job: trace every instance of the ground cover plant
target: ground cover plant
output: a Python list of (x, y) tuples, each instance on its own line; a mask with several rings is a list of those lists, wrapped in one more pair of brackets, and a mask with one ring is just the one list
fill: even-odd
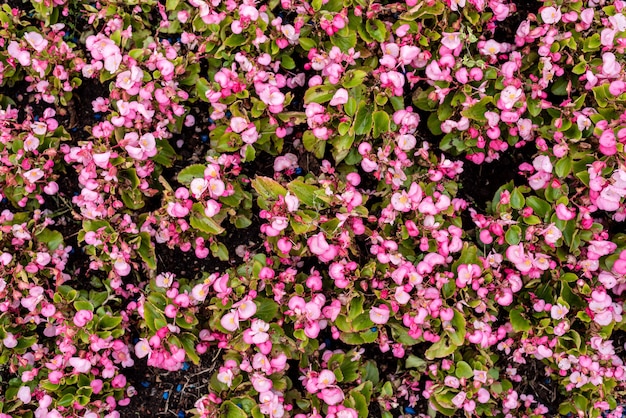
[(32, 1), (8, 0), (0, 11), (0, 417), (125, 417), (157, 414), (196, 417), (340, 418), (417, 416), (556, 417), (621, 417), (626, 389), (624, 295), (626, 288), (626, 154), (625, 2), (617, 1), (414, 0), (381, 2), (362, 0), (170, 0)]

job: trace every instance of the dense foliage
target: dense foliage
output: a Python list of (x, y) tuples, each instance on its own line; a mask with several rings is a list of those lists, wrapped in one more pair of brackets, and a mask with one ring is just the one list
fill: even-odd
[[(626, 368), (613, 339), (626, 329), (623, 313), (626, 285), (626, 235), (619, 233), (626, 218), (626, 79), (624, 65), (626, 18), (623, 0), (551, 1), (517, 4), (500, 0), (411, 0), (379, 3), (365, 0), (186, 0), (35, 1), (1, 6), (0, 18), (0, 190), (4, 208), (0, 215), (0, 365), (0, 417), (116, 417), (135, 391), (123, 373), (137, 362), (172, 371), (220, 351), (210, 385), (191, 413), (198, 417), (346, 418), (430, 414), (509, 417), (576, 416), (621, 416), (620, 401), (626, 390)], [(159, 248), (167, 248), (226, 266), (194, 277), (180, 277), (159, 260)], [(487, 203), (470, 193), (484, 186), (463, 171), (506, 158), (514, 163)], [(558, 387), (560, 406), (544, 405), (527, 392), (520, 370), (529, 363)], [(208, 142), (207, 152), (183, 160), (181, 152), (193, 138)], [(82, 113), (76, 114), (81, 85), (98, 93)], [(78, 272), (65, 268), (75, 253), (87, 260)]]

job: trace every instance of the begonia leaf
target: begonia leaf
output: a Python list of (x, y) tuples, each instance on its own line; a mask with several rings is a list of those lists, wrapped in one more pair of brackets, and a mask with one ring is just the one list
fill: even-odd
[(390, 119), (388, 113), (381, 111), (375, 111), (373, 115), (373, 136), (376, 138), (380, 137), (381, 134), (389, 132), (390, 128)]
[(527, 319), (522, 316), (522, 310), (518, 308), (514, 308), (509, 313), (509, 318), (514, 331), (517, 332), (525, 332), (531, 330), (531, 323)]
[(193, 180), (197, 178), (204, 178), (204, 172), (207, 166), (203, 164), (193, 164), (184, 168), (178, 173), (177, 180), (182, 184), (188, 185)]
[(192, 211), (190, 218), (190, 225), (194, 228), (206, 233), (214, 235), (218, 235), (224, 232), (224, 228), (223, 228), (211, 218), (208, 217), (204, 212), (204, 206), (200, 203), (194, 203)]
[(357, 111), (355, 119), (355, 124), (354, 126), (356, 135), (366, 135), (370, 132), (372, 125), (372, 110), (370, 105), (366, 104), (366, 102), (361, 102)]

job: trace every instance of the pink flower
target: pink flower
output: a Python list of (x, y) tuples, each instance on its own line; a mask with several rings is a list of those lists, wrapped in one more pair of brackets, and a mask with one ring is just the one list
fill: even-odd
[(252, 301), (248, 299), (244, 299), (244, 300), (232, 306), (237, 308), (238, 316), (240, 320), (244, 320), (248, 319), (253, 316), (257, 312), (257, 308), (256, 304)]
[(17, 398), (23, 402), (24, 404), (28, 404), (31, 400), (31, 391), (30, 387), (26, 386), (22, 386), (18, 391), (17, 396)]
[(488, 390), (484, 388), (480, 388), (478, 392), (477, 393), (477, 398), (478, 402), (483, 403), (483, 404), (488, 402), (490, 398), (490, 394)]
[(308, 247), (312, 253), (318, 256), (321, 261), (328, 262), (335, 258), (337, 254), (337, 248), (333, 245), (328, 244), (326, 240), (323, 231), (307, 239)]
[(370, 310), (369, 316), (372, 322), (376, 324), (383, 325), (387, 323), (389, 319), (390, 315), (390, 311), (388, 306), (384, 305), (377, 306), (379, 307), (373, 306)]
[(346, 103), (347, 103), (349, 96), (348, 98), (348, 93), (346, 89), (342, 88), (339, 88), (335, 93), (329, 104), (329, 105), (334, 106), (342, 105)]
[(517, 101), (521, 99), (523, 94), (522, 90), (511, 85), (509, 85), (502, 90), (499, 102), (501, 102), (503, 107), (499, 107), (510, 111), (514, 106)]
[(93, 319), (93, 314), (91, 311), (87, 310), (79, 310), (75, 315), (73, 319), (74, 324), (78, 327), (83, 327)]
[(17, 346), (18, 342), (16, 338), (12, 333), (8, 332), (6, 337), (2, 340), (2, 344), (7, 348), (11, 349)]
[(322, 370), (318, 376), (317, 383), (317, 389), (321, 390), (326, 388), (334, 384), (336, 380), (335, 374), (331, 371), (326, 369)]
[(605, 52), (602, 56), (603, 61), (602, 70), (603, 74), (608, 77), (618, 77), (621, 71), (621, 66), (612, 52)]
[(88, 373), (91, 369), (91, 364), (89, 360), (77, 357), (71, 357), (68, 362), (70, 366), (74, 367), (74, 372), (77, 373)]
[(414, 135), (408, 134), (402, 134), (404, 135), (399, 135), (396, 139), (399, 148), (404, 151), (409, 151), (415, 148), (417, 141)]
[(140, 359), (145, 357), (150, 354), (152, 350), (149, 343), (148, 342), (145, 338), (142, 338), (136, 343), (134, 347), (135, 355)]
[(217, 376), (218, 381), (227, 385), (227, 387), (231, 387), (233, 382), (234, 376), (232, 369), (223, 367), (221, 367), (219, 372)]
[(518, 264), (523, 262), (525, 258), (523, 245), (522, 244), (519, 244), (510, 246), (509, 247), (506, 251), (506, 255), (509, 260), (514, 264)]
[(340, 403), (344, 400), (344, 393), (340, 388), (335, 387), (331, 388), (326, 388), (322, 390), (316, 395), (327, 404), (333, 406), (331, 405), (336, 405)]
[(258, 139), (259, 134), (258, 133), (255, 126), (253, 124), (252, 126), (241, 133), (241, 137), (243, 142), (247, 144), (254, 144)]
[(575, 218), (576, 214), (576, 213), (575, 209), (569, 209), (565, 204), (561, 203), (557, 205), (556, 210), (556, 214), (558, 219), (563, 221), (567, 221)]
[(457, 47), (461, 45), (461, 41), (460, 32), (444, 32), (441, 41), (442, 45), (443, 45), (452, 51), (456, 49)]
[(230, 121), (230, 126), (233, 132), (238, 133), (240, 133), (247, 129), (248, 125), (248, 123), (244, 118), (240, 117), (232, 117)]
[(192, 292), (191, 294), (194, 300), (198, 302), (203, 302), (206, 298), (208, 294), (208, 292), (210, 288), (209, 284), (201, 283), (199, 283), (193, 287)]
[(564, 318), (567, 314), (569, 310), (568, 308), (563, 305), (559, 304), (554, 304), (556, 305), (553, 305), (550, 311), (551, 313), (551, 317), (554, 319), (559, 320)]
[(9, 43), (7, 51), (10, 56), (18, 60), (21, 65), (25, 67), (30, 66), (31, 62), (30, 53), (26, 50), (22, 49), (17, 42), (13, 41)]
[(27, 180), (28, 182), (33, 183), (37, 182), (39, 180), (45, 175), (44, 171), (38, 168), (35, 168), (23, 173), (23, 178)]
[(254, 373), (251, 377), (251, 382), (254, 388), (257, 392), (262, 393), (267, 392), (271, 390), (273, 386), (273, 382), (269, 379), (265, 377), (258, 373)]
[(220, 203), (212, 199), (211, 199), (206, 202), (206, 206), (204, 212), (207, 217), (211, 218), (216, 215), (220, 211), (221, 207)]
[(36, 32), (28, 32), (23, 35), (23, 37), (37, 52), (41, 52), (48, 46), (48, 42), (40, 33)]
[(462, 407), (465, 401), (467, 396), (466, 392), (462, 391), (456, 395), (452, 398), (451, 402), (458, 408)]
[(550, 24), (554, 24), (559, 22), (561, 18), (561, 13), (560, 9), (561, 8), (557, 9), (551, 6), (543, 9), (540, 13), (543, 23)]
[(238, 316), (237, 311), (232, 310), (221, 318), (220, 323), (225, 330), (232, 332), (236, 331), (239, 327), (239, 320)]

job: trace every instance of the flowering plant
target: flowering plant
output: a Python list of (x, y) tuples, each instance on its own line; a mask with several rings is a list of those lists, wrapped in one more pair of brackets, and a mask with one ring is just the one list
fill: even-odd
[[(206, 365), (207, 384), (187, 412), (196, 417), (349, 418), (407, 416), (620, 416), (626, 390), (626, 366), (620, 356), (625, 339), (626, 242), (620, 228), (626, 217), (625, 118), (626, 80), (622, 61), (626, 44), (625, 2), (618, 0), (507, 2), (499, 0), (442, 0), (371, 2), (359, 0), (233, 0), (101, 1), (87, 3), (34, 0), (21, 8), (3, 4), (0, 18), (0, 346), (0, 417), (120, 416), (139, 390), (132, 371), (145, 366), (170, 372)], [(543, 380), (555, 387), (548, 395)]]

